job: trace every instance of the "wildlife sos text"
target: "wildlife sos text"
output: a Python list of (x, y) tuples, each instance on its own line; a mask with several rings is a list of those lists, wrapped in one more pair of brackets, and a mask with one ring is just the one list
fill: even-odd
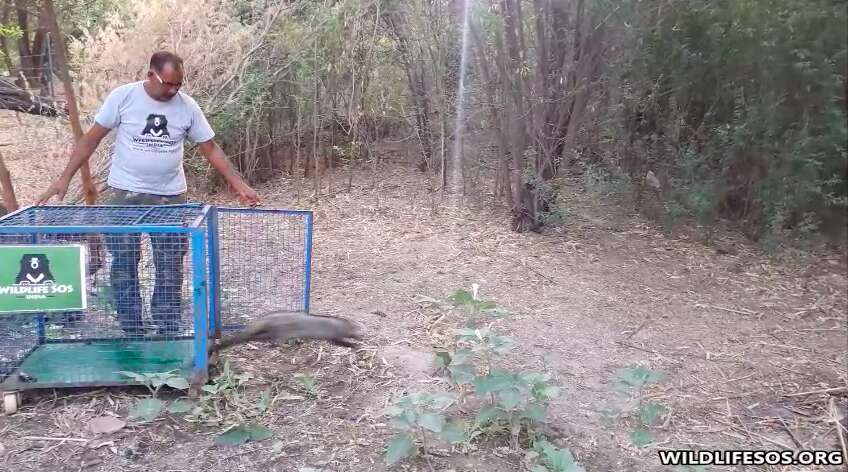
[(811, 466), (834, 465), (841, 465), (845, 463), (845, 458), (841, 451), (806, 450), (799, 451), (755, 450), (722, 450), (708, 451), (678, 450), (659, 450), (658, 455), (662, 465), (678, 465), (682, 466), (691, 465), (795, 465)]

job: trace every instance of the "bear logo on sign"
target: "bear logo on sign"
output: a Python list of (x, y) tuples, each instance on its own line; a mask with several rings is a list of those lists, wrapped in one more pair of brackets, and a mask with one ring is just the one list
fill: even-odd
[(27, 285), (34, 284), (53, 284), (55, 279), (50, 270), (49, 265), (49, 261), (45, 254), (24, 254), (21, 259), (20, 266), (20, 270), (14, 282), (19, 285), (23, 284)]
[(168, 123), (166, 115), (153, 114), (149, 114), (146, 121), (146, 125), (141, 134), (144, 136), (161, 137), (170, 137), (170, 135), (167, 127)]

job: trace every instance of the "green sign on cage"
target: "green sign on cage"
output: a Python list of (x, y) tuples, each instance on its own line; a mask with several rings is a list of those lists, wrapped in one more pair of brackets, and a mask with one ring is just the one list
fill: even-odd
[(86, 267), (85, 247), (81, 245), (12, 245), (0, 247), (0, 313), (84, 310), (87, 306), (85, 281)]

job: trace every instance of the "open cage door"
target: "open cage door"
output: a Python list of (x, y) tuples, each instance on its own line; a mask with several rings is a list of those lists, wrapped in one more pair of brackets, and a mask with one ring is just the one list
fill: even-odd
[(258, 208), (239, 208), (217, 207), (210, 216), (209, 260), (210, 268), (210, 336), (216, 338), (223, 332), (236, 330), (272, 311), (309, 313), (313, 216), (312, 211)]

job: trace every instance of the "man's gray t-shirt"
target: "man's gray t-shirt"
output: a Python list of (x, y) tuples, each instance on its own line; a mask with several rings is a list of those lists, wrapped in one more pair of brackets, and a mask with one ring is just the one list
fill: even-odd
[(161, 195), (176, 195), (186, 192), (187, 186), (182, 162), (185, 138), (199, 144), (213, 138), (215, 134), (197, 103), (185, 93), (180, 92), (170, 100), (164, 102), (153, 99), (144, 89), (142, 81), (119, 86), (109, 94), (95, 117), (95, 121), (102, 126), (116, 131), (111, 167), (107, 183), (111, 186), (123, 190)]

